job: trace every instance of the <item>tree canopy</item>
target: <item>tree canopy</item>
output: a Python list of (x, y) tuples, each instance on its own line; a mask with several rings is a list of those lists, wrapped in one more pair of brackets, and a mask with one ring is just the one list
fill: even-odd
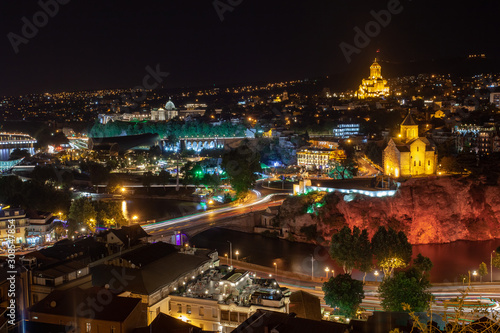
[(365, 228), (362, 232), (358, 227), (354, 227), (352, 231), (349, 227), (346, 226), (339, 231), (340, 232), (333, 234), (330, 247), (330, 256), (342, 266), (345, 273), (351, 274), (353, 269), (356, 268), (365, 272), (369, 270), (371, 266), (372, 256), (368, 234)]
[(361, 281), (352, 279), (351, 274), (340, 274), (335, 277), (331, 277), (330, 280), (324, 283), (322, 288), (325, 294), (324, 299), (326, 304), (332, 307), (339, 309), (339, 314), (351, 318), (356, 316), (356, 312), (364, 297), (363, 283)]
[(420, 273), (415, 270), (409, 270), (405, 272), (398, 272), (392, 277), (385, 278), (380, 285), (378, 290), (381, 300), (381, 304), (385, 311), (403, 312), (409, 312), (410, 310), (403, 304), (408, 304), (411, 310), (417, 312), (421, 312), (428, 309), (432, 296), (428, 289), (431, 286), (426, 278), (420, 280)]
[(256, 173), (261, 171), (260, 154), (252, 149), (247, 142), (242, 142), (240, 146), (225, 153), (222, 158), (222, 166), (225, 170), (228, 176), (233, 189), (235, 190), (238, 197), (243, 196), (249, 189), (253, 188), (258, 177)]
[(412, 255), (412, 246), (409, 242), (405, 234), (401, 231), (397, 233), (394, 229), (390, 228), (380, 227), (379, 228), (373, 237), (371, 243), (373, 253), (379, 265), (382, 269), (385, 277), (392, 276), (395, 268), (405, 267), (410, 263)]

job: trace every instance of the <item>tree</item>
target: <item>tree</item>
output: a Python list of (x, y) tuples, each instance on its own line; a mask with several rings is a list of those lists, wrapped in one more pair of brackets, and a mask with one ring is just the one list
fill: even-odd
[(492, 259), (492, 263), (493, 267), (498, 268), (500, 268), (500, 252), (498, 252), (498, 248), (493, 255)]
[(116, 201), (96, 201), (93, 205), (96, 212), (96, 216), (97, 225), (106, 227), (107, 228), (117, 228), (123, 225), (127, 222), (123, 214), (120, 203)]
[(71, 205), (68, 216), (68, 226), (69, 234), (71, 235), (78, 231), (82, 228), (88, 228), (89, 231), (93, 231), (95, 230), (97, 214), (90, 200), (86, 198), (81, 198), (74, 201)]
[(479, 266), (479, 269), (478, 273), (480, 277), (480, 281), (482, 282), (482, 278), (488, 274), (488, 271), (486, 263), (482, 262)]
[(165, 185), (169, 184), (171, 177), (170, 173), (167, 171), (163, 169), (159, 172), (158, 176), (159, 182), (159, 183), (163, 185), (165, 188)]
[(23, 158), (30, 157), (30, 154), (28, 150), (16, 148), (16, 149), (13, 150), (10, 155), (9, 160), (17, 160)]
[(247, 193), (249, 189), (253, 188), (258, 177), (256, 173), (261, 171), (260, 158), (260, 154), (251, 149), (248, 142), (244, 140), (238, 148), (232, 149), (224, 154), (222, 158), (222, 166), (225, 170), (229, 178), (232, 188), (235, 190), (238, 197), (242, 197)]
[(419, 253), (415, 259), (413, 261), (413, 266), (420, 272), (422, 276), (421, 275), (420, 282), (429, 273), (433, 266), (433, 264), (431, 260), (427, 257), (426, 257)]
[(143, 173), (142, 181), (143, 185), (147, 190), (148, 194), (150, 189), (150, 188), (153, 181), (153, 175), (150, 171)]
[(333, 234), (330, 247), (330, 256), (342, 266), (345, 273), (351, 274), (353, 269), (356, 268), (366, 272), (371, 268), (372, 255), (368, 238), (368, 234), (365, 228), (362, 232), (358, 227), (354, 227), (352, 231), (349, 227), (346, 226), (339, 231), (340, 232)]
[(350, 318), (355, 317), (358, 308), (364, 297), (363, 283), (361, 281), (352, 279), (351, 274), (340, 274), (335, 277), (331, 277), (330, 280), (324, 283), (322, 288), (324, 292), (324, 297), (325, 303), (332, 307), (339, 309), (339, 314)]
[(394, 269), (402, 267), (406, 267), (411, 260), (412, 252), (412, 246), (403, 232), (396, 233), (394, 229), (390, 228), (380, 227), (379, 228), (373, 237), (371, 242), (373, 254), (377, 260), (378, 264), (382, 269), (384, 273), (384, 278), (393, 275)]
[(416, 312), (422, 312), (429, 308), (429, 303), (431, 300), (431, 293), (427, 291), (430, 285), (427, 279), (425, 278), (419, 281), (419, 272), (410, 269), (409, 271), (396, 273), (394, 277), (387, 277), (383, 280), (378, 289), (381, 304), (385, 311), (403, 312), (401, 311), (409, 312), (408, 308), (403, 305), (408, 304), (411, 309)]

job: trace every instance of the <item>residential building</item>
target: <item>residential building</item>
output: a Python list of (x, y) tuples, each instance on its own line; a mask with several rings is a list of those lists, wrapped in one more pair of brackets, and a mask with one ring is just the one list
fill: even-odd
[(145, 327), (136, 328), (132, 333), (199, 333), (206, 332), (201, 328), (188, 323), (181, 320), (165, 314), (161, 312), (153, 321), (149, 326)]
[(500, 92), (493, 92), (491, 93), (490, 94), (490, 103), (495, 105), (498, 108), (500, 108)]
[[(14, 208), (4, 207), (0, 206), (0, 242), (2, 247), (6, 247), (10, 241), (16, 244), (21, 244), (26, 243), (26, 235), (27, 237), (29, 223), (24, 210), (19, 208)], [(13, 232), (9, 231), (13, 229)]]
[(93, 286), (105, 287), (114, 278), (117, 272), (130, 278), (121, 287), (123, 291), (120, 296), (140, 298), (147, 309), (147, 324), (151, 323), (160, 312), (169, 313), (169, 295), (212, 267), (218, 265), (219, 261), (217, 252), (211, 250), (192, 248), (187, 245), (180, 247), (161, 242), (147, 244), (120, 255), (116, 255), (102, 261), (102, 263), (91, 268)]
[(28, 234), (27, 241), (28, 244), (42, 244), (48, 242), (50, 242), (55, 239), (54, 230), (55, 225), (54, 222), (55, 218), (52, 213), (46, 212), (34, 212), (28, 214), (29, 218)]
[(353, 124), (338, 124), (333, 130), (333, 134), (335, 138), (345, 139), (351, 137), (359, 135), (360, 128), (360, 124), (355, 124), (351, 123)]
[(297, 317), (295, 313), (291, 313), (289, 314), (266, 310), (258, 310), (247, 320), (238, 326), (233, 332), (238, 333), (268, 333), (281, 332), (292, 333), (315, 332), (343, 333), (350, 332), (348, 324), (326, 321), (321, 321), (302, 318)]
[(46, 328), (51, 327), (53, 332), (67, 332), (72, 331), (90, 333), (99, 333), (103, 332), (116, 333), (132, 333), (136, 327), (144, 326), (146, 317), (140, 299), (116, 296), (111, 290), (102, 288), (91, 288), (87, 289), (73, 288), (65, 291), (56, 290), (52, 292), (43, 300), (28, 309), (28, 315), (27, 332), (42, 332)]
[(226, 333), (230, 332), (247, 319), (259, 309), (266, 309), (288, 314), (289, 292), (286, 288), (281, 288), (275, 279), (259, 279), (246, 270), (232, 269), (227, 266), (219, 266), (204, 272), (190, 282), (175, 294), (171, 294), (169, 298), (170, 302), (169, 311), (170, 315), (207, 330)]

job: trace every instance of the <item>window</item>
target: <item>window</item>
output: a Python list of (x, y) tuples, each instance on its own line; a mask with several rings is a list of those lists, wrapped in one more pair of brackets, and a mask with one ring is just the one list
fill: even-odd
[(238, 322), (238, 313), (236, 312), (231, 312), (230, 315), (230, 321), (234, 322)]
[(416, 166), (416, 161), (414, 161), (414, 166)]
[(419, 161), (419, 166), (421, 166), (421, 161)]
[(86, 332), (89, 333), (91, 332), (91, 323), (86, 323)]
[(178, 313), (182, 313), (182, 304), (177, 304), (178, 308), (178, 312), (177, 310)]
[(419, 147), (417, 145), (417, 153), (419, 151)]
[(213, 318), (217, 318), (218, 316), (217, 312), (217, 308), (212, 308), (212, 316)]
[(113, 326), (111, 326), (110, 331), (110, 333), (115, 333), (116, 331), (115, 327)]
[(428, 160), (428, 166), (430, 166), (430, 160)]
[(199, 310), (199, 316), (204, 316), (204, 307), (200, 307)]
[(229, 319), (229, 311), (221, 311), (221, 321), (228, 321)]
[(186, 312), (187, 314), (191, 314), (191, 305), (187, 305), (186, 308)]

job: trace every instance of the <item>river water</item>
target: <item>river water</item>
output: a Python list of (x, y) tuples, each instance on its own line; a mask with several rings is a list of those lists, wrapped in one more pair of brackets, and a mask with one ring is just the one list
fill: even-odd
[[(233, 254), (237, 249), (240, 253), (239, 259), (264, 266), (273, 267), (273, 262), (278, 263), (278, 270), (283, 269), (304, 274), (311, 275), (311, 254), (314, 255), (314, 276), (326, 276), (325, 268), (334, 269), (336, 274), (343, 271), (329, 256), (327, 250), (323, 247), (310, 244), (289, 242), (285, 240), (270, 238), (255, 234), (250, 234), (219, 228), (214, 228), (193, 237), (190, 242), (198, 247), (217, 249), (222, 256), (229, 251), (229, 240), (233, 245)], [(434, 265), (431, 274), (431, 282), (457, 282), (460, 274), (466, 274), (470, 271), (478, 270), (479, 264), (485, 262), (490, 273), (490, 253), (500, 245), (500, 240), (490, 240), (486, 241), (461, 241), (445, 244), (413, 245), (413, 253), (414, 257), (419, 253), (430, 258)], [(129, 218), (136, 215), (140, 221), (158, 219), (170, 216), (171, 218), (203, 211), (203, 207), (199, 203), (183, 201), (158, 199), (135, 199), (122, 202), (122, 207)], [(493, 280), (500, 280), (500, 269), (493, 269)], [(359, 279), (363, 278), (363, 273), (355, 271), (352, 276)], [(367, 280), (376, 280), (372, 273), (367, 275)], [(489, 282), (490, 278), (489, 274), (482, 279)]]
[[(278, 263), (278, 270), (283, 269), (299, 273), (311, 275), (312, 265), (314, 269), (314, 276), (326, 276), (325, 268), (334, 269), (336, 274), (341, 273), (342, 269), (329, 257), (327, 250), (323, 247), (310, 244), (289, 242), (284, 240), (269, 238), (255, 234), (251, 234), (218, 228), (213, 228), (191, 238), (191, 243), (199, 247), (217, 249), (222, 256), (230, 251), (228, 240), (232, 242), (233, 250), (233, 258), (236, 259), (234, 252), (240, 252), (239, 259), (264, 266), (273, 267), (273, 262)], [(460, 241), (444, 244), (417, 245), (413, 247), (414, 257), (419, 253), (430, 258), (434, 265), (430, 275), (431, 282), (457, 282), (459, 274), (467, 274), (476, 270), (481, 262), (485, 262), (490, 270), (490, 253), (500, 245), (500, 240), (489, 240), (487, 241)], [(493, 280), (500, 280), (500, 269), (493, 269)], [(364, 273), (353, 271), (353, 278), (362, 279)], [(372, 273), (367, 275), (367, 280), (376, 280)], [(491, 275), (487, 274), (482, 281), (489, 281)], [(314, 255), (314, 260), (311, 266), (311, 255)]]

